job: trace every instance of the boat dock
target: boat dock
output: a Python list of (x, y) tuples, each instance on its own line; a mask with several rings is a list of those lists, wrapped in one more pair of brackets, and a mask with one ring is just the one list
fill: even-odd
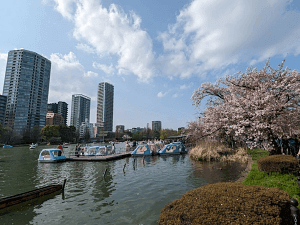
[(126, 152), (124, 153), (114, 154), (103, 156), (83, 156), (81, 155), (78, 157), (74, 155), (70, 156), (66, 158), (66, 161), (108, 161), (115, 160), (128, 157), (131, 157), (131, 152)]

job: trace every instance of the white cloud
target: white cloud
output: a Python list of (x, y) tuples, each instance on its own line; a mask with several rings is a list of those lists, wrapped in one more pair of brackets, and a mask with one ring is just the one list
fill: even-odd
[[(62, 16), (69, 20), (72, 20), (74, 11), (74, 6), (77, 1), (78, 0), (54, 0), (55, 4), (55, 8), (58, 12), (62, 14)], [(48, 2), (44, 0), (44, 3), (46, 3)]]
[(186, 84), (180, 85), (180, 88), (179, 86), (180, 90), (190, 89), (188, 88), (192, 87), (193, 83), (191, 83), (187, 85)]
[(53, 64), (54, 62), (54, 64), (58, 70), (72, 69), (72, 68), (76, 69), (83, 70), (83, 66), (80, 63), (76, 56), (73, 52), (69, 52), (67, 55), (63, 55), (58, 53), (55, 53), (51, 54), (50, 59)]
[(173, 98), (177, 98), (178, 96), (178, 94), (176, 93), (172, 95)]
[(109, 75), (113, 75), (115, 71), (115, 70), (112, 64), (109, 65), (111, 66), (107, 66), (107, 65), (94, 62), (93, 61), (93, 66), (94, 68), (102, 70), (105, 74)]
[(159, 92), (157, 95), (157, 97), (162, 98), (160, 97), (164, 97), (167, 93), (168, 92), (162, 93), (164, 92)]
[(265, 60), (270, 57), (277, 55), (281, 55), (285, 56), (288, 52), (297, 55), (300, 53), (300, 13), (297, 11), (287, 11), (287, 6), (293, 1), (282, 0), (264, 1), (256, 0), (250, 1), (228, 0), (212, 0), (208, 1), (198, 0), (194, 0), (180, 11), (175, 24), (169, 26), (169, 31), (160, 33), (159, 38), (163, 43), (165, 54), (160, 56), (159, 60), (164, 66), (162, 68), (164, 72), (173, 76), (188, 77), (210, 70), (223, 69), (229, 65), (238, 63), (244, 61), (248, 62), (252, 60), (252, 64)]
[[(153, 65), (154, 59), (154, 55), (152, 51), (152, 41), (147, 32), (140, 29), (141, 18), (133, 12), (127, 14), (119, 7), (112, 3), (109, 8), (103, 7), (98, 1), (92, 0), (80, 0), (77, 3), (76, 13), (72, 16), (75, 26), (73, 34), (76, 39), (81, 42), (85, 42), (100, 55), (110, 54), (118, 56), (118, 65), (116, 66), (119, 74), (124, 74), (131, 73), (136, 75), (140, 81), (147, 82), (154, 76), (154, 70)], [(60, 10), (62, 14), (66, 15), (71, 10)], [(79, 47), (86, 48), (86, 45), (80, 45)]]
[(204, 77), (210, 71), (227, 69), (229, 65), (246, 62), (252, 65), (275, 55), (300, 54), (300, 15), (298, 11), (287, 10), (292, 1), (284, 0), (263, 1), (259, 0), (246, 1), (234, 0), (194, 0), (182, 9), (176, 19), (176, 23), (170, 25), (167, 31), (159, 33), (158, 38), (163, 44), (164, 52), (156, 57), (153, 48), (152, 40), (147, 32), (141, 28), (141, 17), (132, 12), (126, 14), (122, 8), (114, 4), (105, 9), (100, 0), (53, 0), (55, 4), (55, 9), (74, 24), (73, 36), (79, 41), (76, 48), (91, 53), (96, 53), (99, 57), (108, 56), (118, 57), (114, 67), (102, 64), (102, 70), (107, 74), (112, 74), (116, 70), (119, 75), (132, 74), (136, 75), (139, 81), (148, 82), (158, 73), (171, 79), (175, 77), (188, 78), (194, 75)]
[(84, 51), (88, 53), (95, 53), (95, 50), (90, 46), (86, 44), (80, 43), (76, 45), (76, 48), (80, 50)]
[(89, 71), (83, 74), (85, 75), (82, 76), (87, 77), (98, 77), (98, 73), (92, 72), (93, 71)]
[(7, 61), (8, 53), (1, 53), (0, 51), (0, 60), (4, 60), (6, 62)]

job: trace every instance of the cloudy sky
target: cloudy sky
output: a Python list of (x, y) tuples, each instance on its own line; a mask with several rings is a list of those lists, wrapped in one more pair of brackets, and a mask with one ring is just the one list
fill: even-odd
[(173, 128), (184, 127), (197, 117), (199, 110), (203, 110), (205, 105), (198, 109), (193, 106), (190, 99), (193, 92), (204, 82), (213, 82), (226, 75), (234, 74), (239, 71), (243, 72), (251, 66), (261, 69), (269, 57), (274, 69), (285, 58), (285, 66), (300, 71), (300, 2), (289, 0), (253, 0), (249, 1), (233, 0), (195, 0), (191, 1), (173, 0), (153, 0), (149, 1), (133, 0), (11, 0), (1, 2), (0, 25), (0, 92), (2, 92), (8, 50), (23, 48), (40, 54), (51, 60), (52, 64), (49, 96), (48, 103), (63, 101), (69, 103), (69, 116), (72, 94), (83, 94), (92, 98), (90, 122), (96, 122), (96, 106), (97, 86), (99, 82), (107, 81), (115, 86), (114, 106), (114, 126), (124, 124), (126, 128), (151, 126), (151, 121), (160, 120), (164, 128)]

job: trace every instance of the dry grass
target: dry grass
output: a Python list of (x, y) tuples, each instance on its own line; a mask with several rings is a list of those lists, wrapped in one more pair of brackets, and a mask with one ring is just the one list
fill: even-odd
[(248, 161), (248, 156), (247, 152), (245, 148), (238, 148), (237, 150), (233, 150), (218, 142), (206, 141), (202, 141), (197, 143), (197, 144), (194, 148), (189, 151), (189, 154), (192, 159), (203, 161), (237, 161), (245, 163)]
[(247, 152), (245, 148), (239, 148), (235, 151), (237, 152), (233, 155), (223, 156), (221, 159), (221, 161), (237, 161), (245, 163), (248, 162), (248, 156)]

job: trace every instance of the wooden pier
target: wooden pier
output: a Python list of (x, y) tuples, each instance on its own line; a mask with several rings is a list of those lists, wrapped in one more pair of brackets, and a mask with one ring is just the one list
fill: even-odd
[(67, 157), (66, 161), (108, 161), (115, 160), (128, 157), (131, 157), (131, 152), (128, 152), (124, 153), (114, 154), (103, 156), (83, 156), (81, 155), (78, 157), (74, 155)]

